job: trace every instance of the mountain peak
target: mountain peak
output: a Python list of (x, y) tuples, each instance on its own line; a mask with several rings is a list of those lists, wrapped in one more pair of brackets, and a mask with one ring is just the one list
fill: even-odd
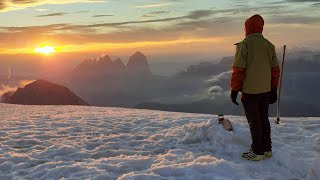
[(56, 84), (40, 79), (33, 82), (27, 85), (23, 88), (18, 88), (15, 92), (7, 93), (2, 97), (5, 103), (17, 104), (34, 105), (89, 105), (79, 97), (72, 92), (67, 88), (61, 85)]
[(99, 58), (97, 62), (99, 64), (111, 64), (112, 62), (112, 61), (109, 55), (105, 55), (105, 56)]
[(132, 55), (129, 59), (127, 66), (127, 67), (130, 73), (131, 72), (142, 74), (151, 74), (151, 73), (148, 62), (147, 58), (144, 54), (139, 51), (138, 51)]

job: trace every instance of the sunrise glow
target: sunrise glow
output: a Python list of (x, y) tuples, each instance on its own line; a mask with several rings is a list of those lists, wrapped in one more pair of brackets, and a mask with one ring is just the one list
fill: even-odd
[(43, 46), (41, 47), (36, 48), (35, 47), (34, 52), (43, 54), (48, 55), (49, 55), (56, 52), (54, 48), (55, 47), (49, 46)]

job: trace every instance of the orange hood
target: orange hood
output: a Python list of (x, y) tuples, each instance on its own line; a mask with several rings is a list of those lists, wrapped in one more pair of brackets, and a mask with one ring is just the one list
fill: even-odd
[(257, 14), (253, 16), (246, 20), (245, 25), (246, 36), (247, 36), (253, 33), (261, 33), (263, 32), (264, 20), (260, 15)]

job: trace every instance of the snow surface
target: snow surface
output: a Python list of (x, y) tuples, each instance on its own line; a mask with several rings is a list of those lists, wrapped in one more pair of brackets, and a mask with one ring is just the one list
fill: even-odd
[(245, 117), (224, 116), (232, 121), (234, 128), (234, 132), (227, 132), (218, 123), (217, 116), (213, 115), (192, 114), (130, 109), (66, 106), (24, 106), (0, 104), (0, 179), (132, 179), (141, 180), (150, 179), (154, 180), (171, 179), (187, 180), (191, 179), (204, 180), (219, 179), (304, 179), (313, 180), (320, 179), (320, 118), (283, 118), (283, 122), (279, 126), (274, 123), (275, 118), (271, 118), (273, 147), (274, 154), (272, 158), (258, 162), (252, 162), (241, 159), (241, 153), (248, 150), (251, 142), (249, 130)]

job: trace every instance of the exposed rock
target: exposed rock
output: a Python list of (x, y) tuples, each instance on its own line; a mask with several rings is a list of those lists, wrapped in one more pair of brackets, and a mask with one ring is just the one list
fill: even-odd
[(143, 54), (140, 52), (136, 52), (136, 53), (132, 55), (129, 59), (127, 66), (127, 68), (128, 72), (132, 73), (145, 74), (151, 74), (151, 73), (147, 59), (147, 57)]
[(4, 94), (1, 98), (4, 103), (18, 104), (31, 105), (89, 105), (79, 97), (72, 92), (67, 88), (63, 86), (45, 81), (46, 80), (37, 80), (27, 85), (23, 88), (19, 88), (14, 92), (9, 92)]

